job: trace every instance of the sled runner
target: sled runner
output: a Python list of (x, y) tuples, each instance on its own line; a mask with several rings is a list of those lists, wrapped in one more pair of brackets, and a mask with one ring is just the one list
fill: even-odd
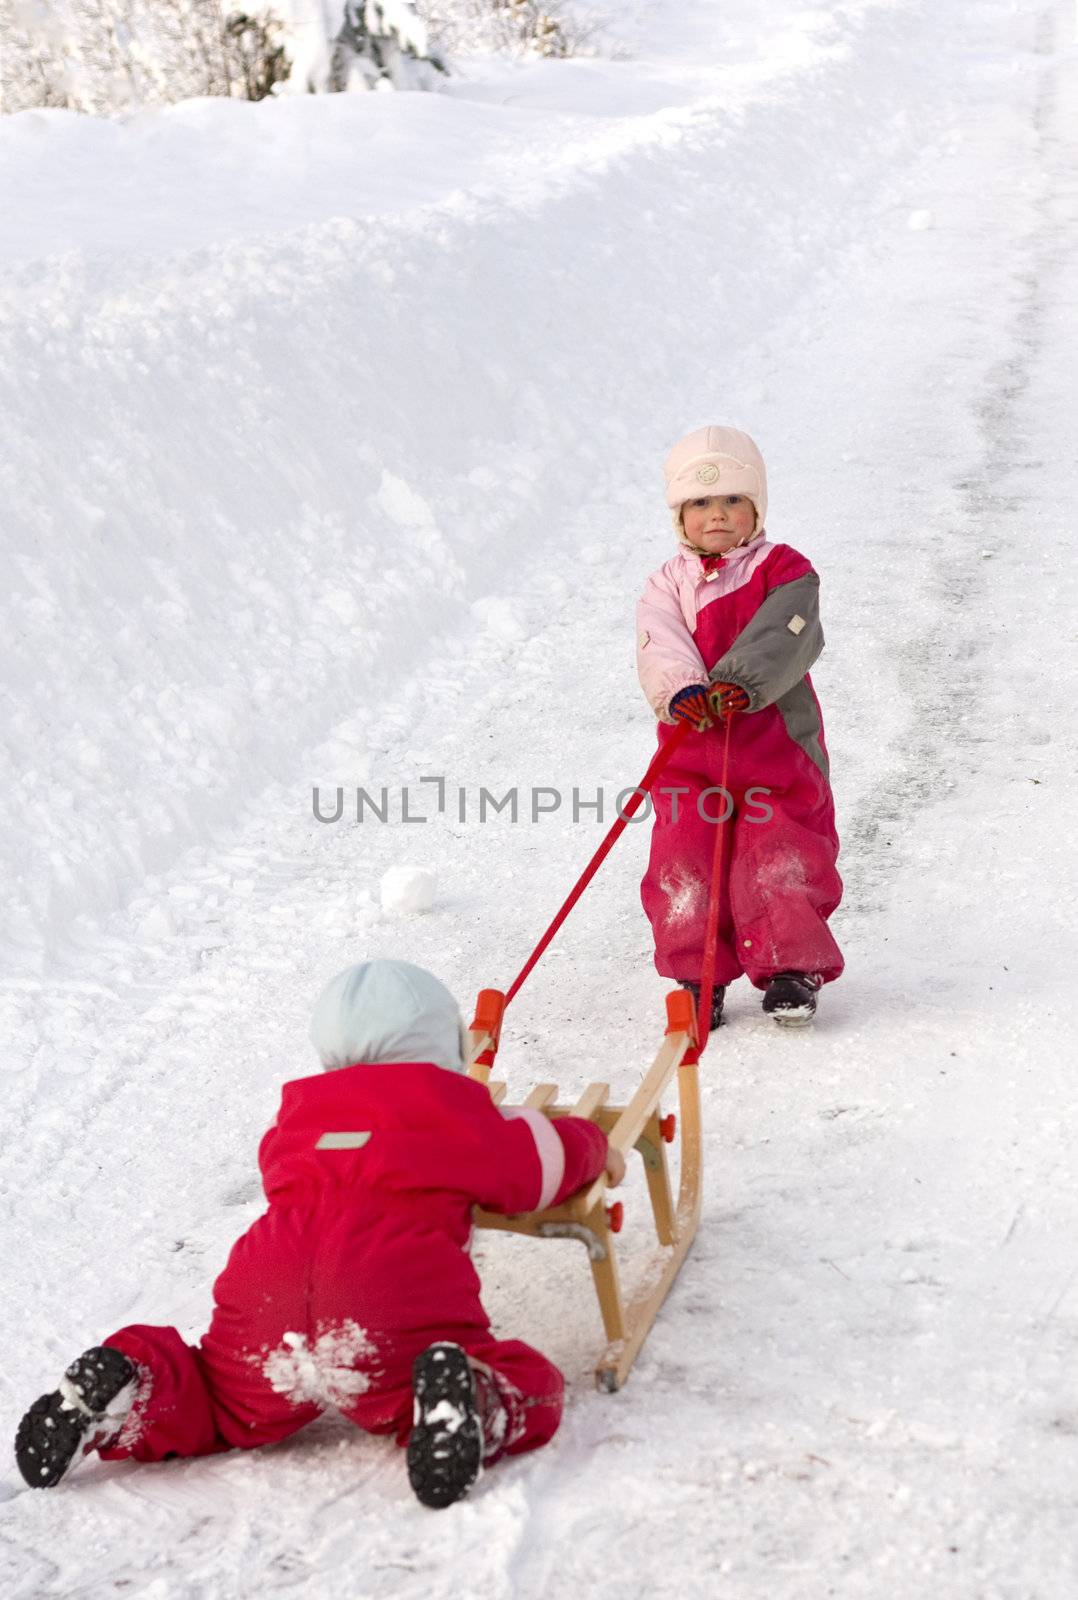
[[(622, 1230), (623, 1202), (607, 1203), (605, 1176), (601, 1175), (584, 1190), (557, 1206), (507, 1217), (476, 1209), (476, 1226), (544, 1238), (573, 1238), (585, 1244), (608, 1343), (595, 1369), (598, 1388), (613, 1393), (623, 1384), (689, 1249), (698, 1224), (701, 1199), (701, 1134), (696, 1023), (692, 996), (680, 988), (667, 996), (667, 1027), (663, 1043), (628, 1105), (610, 1105), (606, 1083), (590, 1083), (574, 1103), (560, 1103), (556, 1084), (538, 1084), (521, 1104), (552, 1118), (571, 1115), (595, 1121), (627, 1160), (634, 1148), (643, 1160), (658, 1247), (634, 1297), (626, 1301), (621, 1285), (613, 1237)], [(504, 1104), (508, 1086), (490, 1080), (507, 998), (500, 990), (482, 990), (470, 1032), (467, 1074), (488, 1086), (496, 1104)], [(665, 1145), (680, 1136), (680, 1174), (676, 1204), (671, 1187)], [(679, 1113), (662, 1116), (659, 1100), (676, 1074), (678, 1089)]]

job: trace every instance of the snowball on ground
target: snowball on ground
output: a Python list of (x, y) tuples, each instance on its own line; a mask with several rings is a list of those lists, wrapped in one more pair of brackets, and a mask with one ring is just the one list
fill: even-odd
[(434, 903), (436, 882), (434, 873), (428, 869), (398, 864), (388, 869), (380, 880), (380, 902), (383, 910), (407, 914), (430, 911)]

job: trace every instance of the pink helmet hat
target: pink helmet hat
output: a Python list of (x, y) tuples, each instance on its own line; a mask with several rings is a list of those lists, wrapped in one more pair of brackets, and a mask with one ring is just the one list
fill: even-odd
[(763, 530), (767, 507), (766, 469), (759, 449), (748, 435), (734, 428), (712, 425), (697, 429), (681, 438), (670, 451), (664, 464), (667, 505), (671, 508), (675, 527), (682, 537), (681, 506), (689, 500), (712, 495), (741, 494), (751, 499), (756, 507), (756, 532)]

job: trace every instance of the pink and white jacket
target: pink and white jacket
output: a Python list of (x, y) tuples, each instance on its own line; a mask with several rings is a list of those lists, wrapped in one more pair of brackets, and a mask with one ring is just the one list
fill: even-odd
[(763, 535), (728, 553), (722, 567), (706, 575), (701, 557), (685, 545), (649, 578), (637, 609), (637, 666), (642, 688), (658, 719), (671, 723), (667, 708), (672, 696), (689, 685), (708, 682), (711, 677), (693, 637), (700, 612), (710, 603), (745, 585), (775, 546)]

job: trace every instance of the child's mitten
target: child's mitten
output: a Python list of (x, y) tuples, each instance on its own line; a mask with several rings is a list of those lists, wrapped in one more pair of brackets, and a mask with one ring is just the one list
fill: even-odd
[(671, 697), (668, 707), (669, 714), (676, 720), (687, 721), (695, 725), (700, 732), (711, 726), (707, 687), (701, 683), (684, 687)]
[(730, 712), (744, 712), (749, 706), (749, 695), (738, 685), (727, 682), (714, 682), (710, 687), (707, 698), (712, 712), (722, 721)]

